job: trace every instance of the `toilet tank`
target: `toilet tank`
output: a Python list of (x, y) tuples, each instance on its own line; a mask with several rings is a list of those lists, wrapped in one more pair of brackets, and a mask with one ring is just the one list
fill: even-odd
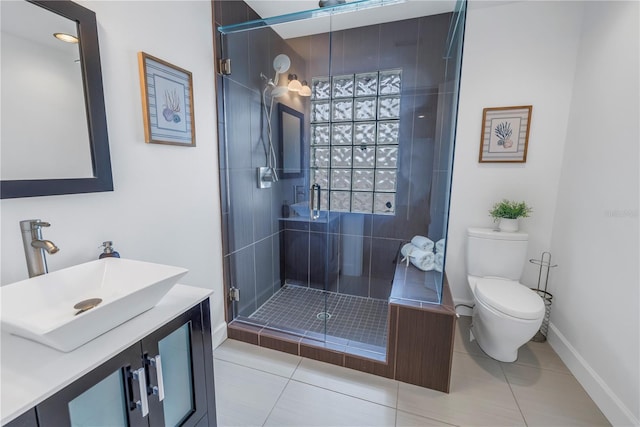
[(467, 274), (478, 277), (495, 276), (516, 280), (520, 279), (526, 259), (528, 239), (528, 234), (519, 232), (502, 232), (487, 228), (468, 228), (467, 233)]

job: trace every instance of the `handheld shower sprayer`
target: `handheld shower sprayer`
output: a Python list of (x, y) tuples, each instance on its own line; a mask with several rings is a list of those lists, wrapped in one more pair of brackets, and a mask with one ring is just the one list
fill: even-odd
[[(286, 54), (278, 54), (273, 61), (273, 66), (275, 73), (273, 79), (267, 77), (264, 73), (260, 73), (260, 77), (267, 83), (262, 91), (262, 102), (263, 110), (266, 115), (268, 147), (266, 147), (267, 155), (267, 167), (258, 168), (258, 184), (259, 188), (266, 188), (270, 187), (271, 183), (279, 181), (277, 170), (277, 159), (272, 139), (272, 130), (271, 121), (274, 99), (284, 96), (288, 91), (287, 86), (278, 86), (279, 75), (287, 72), (291, 65), (291, 60)], [(269, 97), (269, 102), (267, 106), (267, 94)]]
[(279, 54), (274, 58), (273, 65), (275, 72), (273, 79), (270, 78), (261, 72), (260, 76), (266, 83), (268, 87), (274, 88), (277, 86), (279, 79), (279, 75), (285, 73), (289, 70), (291, 63), (290, 59), (287, 55), (283, 54)]

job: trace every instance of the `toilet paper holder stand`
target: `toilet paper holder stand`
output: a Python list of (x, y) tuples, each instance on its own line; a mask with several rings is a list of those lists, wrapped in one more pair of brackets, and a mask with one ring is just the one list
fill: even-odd
[[(545, 306), (545, 314), (540, 328), (531, 340), (534, 342), (546, 342), (550, 316), (550, 311), (552, 303), (553, 295), (547, 291), (550, 269), (558, 266), (551, 263), (551, 253), (544, 251), (539, 259), (530, 259), (529, 262), (539, 266), (539, 271), (537, 288), (530, 288), (542, 298)], [(546, 272), (544, 279), (544, 284), (542, 283), (543, 279), (543, 272)]]

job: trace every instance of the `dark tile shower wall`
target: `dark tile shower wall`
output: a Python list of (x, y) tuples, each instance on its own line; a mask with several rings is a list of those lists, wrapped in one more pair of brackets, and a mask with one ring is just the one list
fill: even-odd
[[(448, 74), (444, 50), (451, 14), (439, 15), (285, 40), (268, 28), (231, 35), (223, 47), (218, 36), (218, 52), (232, 52), (232, 75), (225, 78), (226, 111), (222, 103), (222, 85), (219, 83), (220, 151), (225, 265), (228, 283), (239, 288), (242, 296), (238, 314), (248, 316), (280, 287), (280, 225), (278, 219), (284, 199), (292, 202), (294, 185), (308, 186), (308, 179), (282, 180), (268, 190), (256, 188), (255, 168), (267, 164), (262, 142), (266, 137), (266, 125), (260, 108), (261, 72), (273, 77), (272, 59), (279, 53), (285, 53), (292, 58), (292, 71), (310, 82), (313, 76), (339, 75), (396, 68), (403, 68), (403, 80), (396, 208), (395, 216), (352, 214), (340, 214), (338, 231), (340, 266), (345, 257), (343, 242), (353, 239), (362, 239), (362, 272), (356, 276), (339, 275), (338, 283), (330, 284), (329, 289), (340, 293), (384, 299), (389, 296), (397, 252), (402, 242), (417, 234), (426, 235), (436, 240), (442, 237), (445, 200), (444, 184), (448, 177), (450, 120), (444, 120), (445, 107), (455, 101), (446, 83), (456, 77)], [(216, 25), (227, 25), (259, 18), (243, 1), (214, 1)], [(308, 132), (309, 98), (287, 97), (282, 101), (305, 114), (305, 128)], [(353, 215), (364, 218), (363, 224), (353, 229)], [(309, 156), (307, 143), (304, 155), (307, 168)], [(276, 123), (274, 113), (274, 141), (277, 141)], [(225, 122), (242, 125), (225, 128)]]

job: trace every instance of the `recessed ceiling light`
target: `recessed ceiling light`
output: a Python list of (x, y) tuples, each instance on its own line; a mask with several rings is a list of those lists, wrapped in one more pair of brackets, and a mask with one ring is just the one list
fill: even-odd
[(54, 33), (53, 36), (62, 41), (69, 43), (78, 43), (79, 39), (75, 36), (69, 34), (63, 33)]

